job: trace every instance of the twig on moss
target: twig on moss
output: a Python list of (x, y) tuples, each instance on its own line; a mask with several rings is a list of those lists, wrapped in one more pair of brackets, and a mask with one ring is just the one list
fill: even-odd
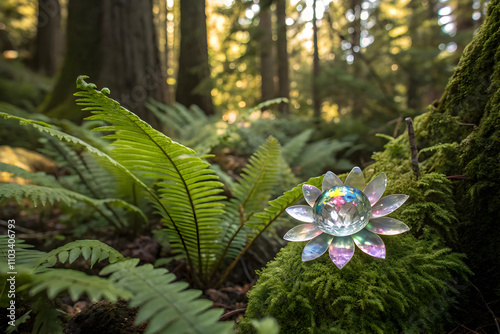
[(219, 321), (223, 321), (228, 319), (232, 316), (237, 314), (242, 313), (246, 311), (246, 308), (240, 308), (226, 313), (219, 318)]
[(411, 155), (411, 162), (413, 171), (417, 178), (420, 177), (420, 172), (418, 162), (418, 152), (415, 135), (412, 119), (409, 117), (405, 118), (405, 119), (407, 126), (409, 139)]

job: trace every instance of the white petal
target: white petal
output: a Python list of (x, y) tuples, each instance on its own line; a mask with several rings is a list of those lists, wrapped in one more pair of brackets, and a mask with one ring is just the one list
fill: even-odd
[(364, 193), (368, 198), (370, 202), (371, 206), (373, 206), (382, 196), (386, 188), (387, 184), (387, 177), (385, 173), (379, 173), (372, 181), (371, 180), (363, 191)]
[(372, 207), (371, 214), (371, 218), (376, 218), (384, 216), (391, 213), (400, 207), (409, 197), (408, 195), (399, 194), (390, 195), (385, 197), (380, 200)]
[(333, 238), (330, 234), (323, 233), (322, 234), (308, 242), (305, 247), (302, 253), (302, 261), (309, 261), (317, 258), (326, 252), (327, 248), (328, 249)]
[(314, 186), (306, 184), (304, 184), (302, 188), (303, 194), (306, 201), (311, 207), (314, 206), (315, 202), (320, 195), (321, 195), (321, 191), (317, 188)]
[(291, 216), (296, 219), (304, 222), (313, 223), (314, 221), (313, 211), (311, 207), (310, 206), (302, 205), (296, 205), (298, 206), (293, 206), (286, 209), (286, 212)]
[(283, 238), (288, 241), (305, 241), (310, 240), (316, 237), (322, 233), (316, 224), (302, 224), (293, 228), (287, 232)]
[(382, 217), (370, 219), (369, 223), (367, 224), (365, 228), (370, 231), (378, 234), (385, 235), (395, 235), (400, 234), (406, 232), (410, 230), (408, 226), (402, 222), (396, 219), (388, 217)]
[(354, 167), (348, 175), (344, 184), (347, 186), (353, 187), (361, 190), (365, 188), (366, 184), (365, 179), (363, 173), (359, 167)]
[(323, 192), (335, 186), (342, 186), (343, 184), (341, 180), (339, 179), (337, 175), (330, 171), (328, 171), (325, 175), (322, 184), (322, 190)]

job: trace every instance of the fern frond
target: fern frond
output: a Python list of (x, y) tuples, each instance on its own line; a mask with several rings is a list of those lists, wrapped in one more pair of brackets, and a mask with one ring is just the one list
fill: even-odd
[(246, 114), (249, 114), (255, 111), (257, 111), (263, 108), (268, 107), (274, 104), (287, 103), (290, 101), (288, 99), (283, 97), (278, 97), (280, 98), (269, 99), (271, 100), (264, 101), (256, 105), (256, 106), (245, 111)]
[(93, 130), (114, 132), (104, 138), (114, 140), (111, 154), (127, 168), (139, 177), (152, 177), (157, 178), (161, 203), (155, 203), (156, 208), (162, 216), (165, 224), (172, 232), (170, 238), (173, 249), (177, 252), (186, 254), (189, 263), (196, 268), (202, 277), (210, 265), (215, 262), (217, 255), (220, 251), (220, 238), (222, 231), (220, 224), (221, 209), (223, 196), (218, 195), (223, 191), (222, 186), (214, 172), (208, 168), (209, 164), (202, 161), (193, 150), (173, 141), (162, 133), (157, 131), (134, 114), (119, 105), (120, 104), (104, 95), (109, 90), (95, 91), (95, 85), (86, 83), (83, 76), (76, 81), (80, 91), (75, 94), (79, 98), (77, 102), (94, 115), (87, 119), (104, 121), (112, 124)]
[(307, 129), (296, 136), (283, 146), (283, 155), (287, 163), (291, 164), (303, 151), (304, 147), (305, 147), (307, 142), (310, 138), (313, 131), (312, 129)]
[(32, 334), (58, 334), (62, 333), (62, 326), (59, 316), (60, 314), (58, 310), (54, 308), (51, 304), (46, 298), (43, 297), (38, 299), (34, 306), (33, 310), (36, 314), (32, 332)]
[(76, 301), (85, 293), (93, 301), (98, 301), (104, 298), (110, 301), (114, 302), (119, 298), (128, 299), (133, 295), (124, 288), (116, 286), (115, 283), (105, 278), (95, 276), (91, 276), (79, 271), (67, 269), (57, 269), (44, 272), (33, 276), (32, 281), (28, 286), (20, 287), (23, 289), (29, 288), (29, 295), (34, 296), (46, 290), (48, 299), (53, 299), (62, 292), (68, 292), (72, 299)]
[(45, 252), (40, 251), (32, 249), (35, 246), (25, 243), (24, 240), (16, 238), (15, 240), (15, 244), (9, 243), (10, 238), (6, 235), (0, 235), (0, 261), (7, 264), (8, 260), (9, 249), (15, 249), (15, 261), (16, 265), (22, 265), (33, 266), (43, 255), (44, 257)]
[(35, 173), (27, 171), (25, 169), (12, 165), (0, 162), (0, 171), (9, 173), (16, 177), (25, 179), (30, 180), (34, 183), (39, 185), (51, 187), (60, 187), (59, 183), (54, 176), (47, 174), (43, 172), (37, 172)]
[(151, 100), (146, 106), (155, 114), (162, 123), (165, 129), (165, 133), (171, 134), (174, 139), (186, 146), (193, 148), (199, 154), (203, 155), (209, 153), (211, 149), (220, 142), (220, 136), (214, 129), (216, 120), (207, 116), (200, 108), (195, 105), (191, 106), (189, 109), (181, 104), (175, 102), (173, 106), (168, 106), (156, 101)]
[(50, 266), (54, 266), (58, 260), (62, 263), (68, 262), (70, 264), (74, 262), (80, 255), (86, 260), (90, 259), (91, 268), (96, 262), (108, 259), (111, 264), (124, 259), (123, 255), (113, 248), (102, 242), (97, 240), (80, 240), (78, 241), (74, 241), (53, 250), (41, 257), (35, 265), (37, 267), (46, 262)]
[(224, 229), (226, 233), (224, 241), (226, 248), (221, 258), (225, 257), (226, 253), (233, 258), (238, 254), (247, 242), (245, 224), (254, 213), (261, 210), (274, 192), (279, 179), (281, 167), (281, 147), (278, 141), (274, 137), (269, 137), (266, 142), (250, 158), (248, 163), (242, 171), (240, 180), (235, 184), (233, 192), (234, 196), (226, 206), (226, 213), (224, 216)]
[(222, 309), (210, 309), (212, 301), (197, 298), (201, 295), (201, 291), (195, 290), (186, 290), (188, 283), (180, 282), (173, 282), (177, 277), (163, 268), (156, 269), (150, 264), (137, 267), (138, 258), (109, 265), (101, 271), (99, 275), (106, 275), (111, 274), (109, 281), (114, 282), (117, 287), (130, 291), (133, 295), (130, 301), (131, 307), (140, 307), (135, 324), (150, 321), (145, 333), (192, 333), (215, 334), (230, 333), (233, 325), (229, 323), (216, 322), (222, 313)]
[(138, 188), (142, 189), (150, 196), (154, 197), (154, 192), (136, 176), (123, 166), (107, 154), (82, 140), (76, 137), (52, 128), (49, 124), (42, 122), (28, 119), (11, 115), (0, 111), (0, 118), (17, 120), (21, 125), (28, 125), (39, 131), (42, 134), (47, 134), (62, 141), (82, 147), (88, 152), (101, 159), (111, 166), (115, 167), (116, 174), (128, 179), (130, 183), (137, 185)]
[(55, 188), (43, 186), (33, 185), (5, 184), (0, 184), (0, 199), (14, 198), (19, 204), (23, 198), (29, 198), (36, 207), (40, 202), (44, 207), (48, 202), (52, 205), (56, 202), (62, 202), (69, 205), (73, 204), (77, 201), (81, 201), (91, 206), (105, 217), (111, 220), (110, 214), (107, 210), (106, 206), (113, 206), (120, 207), (138, 214), (147, 222), (147, 218), (141, 210), (135, 206), (128, 203), (120, 199), (94, 199), (64, 188)]
[(287, 207), (294, 204), (303, 198), (302, 187), (305, 184), (309, 184), (320, 188), (324, 176), (320, 176), (318, 177), (310, 178), (308, 181), (303, 183), (284, 193), (284, 194), (268, 203), (268, 207), (264, 210), (253, 215), (252, 218), (244, 224), (251, 228), (252, 234), (247, 234), (248, 242), (244, 248), (236, 257), (226, 270), (220, 279), (220, 283), (224, 282), (227, 277), (243, 255), (253, 243), (257, 237), (261, 235), (273, 222), (277, 220), (280, 215), (284, 213)]

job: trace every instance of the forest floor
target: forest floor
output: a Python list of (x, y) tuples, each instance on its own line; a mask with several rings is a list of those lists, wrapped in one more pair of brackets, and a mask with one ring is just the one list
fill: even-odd
[[(35, 246), (38, 250), (49, 251), (77, 239), (94, 239), (97, 234), (99, 240), (111, 246), (127, 257), (140, 258), (141, 264), (152, 263), (159, 259), (170, 256), (168, 246), (162, 246), (153, 236), (151, 231), (162, 227), (159, 219), (151, 223), (149, 230), (139, 237), (118, 236), (114, 230), (108, 228), (97, 231), (91, 231), (77, 238), (73, 228), (60, 222), (63, 212), (58, 206), (43, 208), (33, 208), (31, 202), (27, 201), (20, 205), (13, 201), (7, 201), (0, 206), (0, 217), (17, 220), (17, 237)], [(213, 307), (225, 309), (220, 320), (227, 321), (235, 321), (245, 313), (247, 304), (247, 293), (257, 281), (256, 271), (264, 267), (286, 243), (279, 237), (285, 233), (287, 227), (277, 228), (274, 234), (262, 235), (242, 258), (223, 285), (203, 290), (202, 298), (213, 300)], [(61, 318), (64, 322), (64, 333), (73, 334), (133, 334), (144, 333), (147, 324), (134, 325), (137, 309), (129, 307), (126, 301), (121, 300), (115, 304), (105, 301), (91, 303), (87, 297), (74, 301), (67, 295), (54, 300), (56, 307), (63, 311)], [(457, 334), (474, 333), (484, 334), (497, 333), (493, 318), (479, 293), (478, 293), (468, 305), (458, 305), (463, 310), (455, 314), (447, 332)], [(164, 266), (180, 280), (190, 283), (189, 268), (184, 260), (173, 260)], [(80, 258), (70, 265), (57, 265), (96, 275), (108, 264), (107, 260), (97, 263), (92, 269), (87, 261)], [(30, 319), (19, 327), (19, 333), (31, 333), (34, 320)], [(223, 166), (227, 169), (240, 169), (244, 161), (235, 159), (232, 166)], [(24, 307), (18, 307), (17, 318), (29, 310)], [(7, 233), (5, 226), (0, 225), (0, 233)], [(498, 308), (499, 304), (489, 306)], [(7, 312), (3, 308), (0, 313)]]
[[(68, 295), (55, 300), (55, 306), (64, 311), (64, 333), (73, 334), (135, 334), (144, 333), (147, 324), (134, 325), (137, 309), (129, 307), (126, 301), (121, 300), (115, 304), (105, 301), (91, 303), (86, 296), (74, 302)], [(228, 279), (221, 287), (204, 289), (202, 297), (212, 300), (215, 307), (225, 309), (220, 319), (224, 321), (235, 321), (246, 312), (247, 300), (246, 294), (256, 282), (257, 278), (255, 271), (263, 267), (279, 250), (282, 244), (272, 238), (264, 237), (245, 255)], [(35, 213), (28, 207), (20, 211), (15, 201), (1, 207), (2, 216), (8, 216), (19, 222), (23, 222), (19, 237), (34, 245), (36, 249), (48, 251), (68, 242), (59, 236), (72, 235), (65, 225), (58, 223), (61, 211), (56, 208)], [(131, 240), (125, 237), (118, 237), (110, 230), (109, 234), (100, 235), (99, 240), (108, 244), (118, 250), (125, 256), (139, 258), (142, 264), (153, 263), (166, 252), (151, 235), (144, 235)], [(448, 334), (478, 333), (483, 334), (496, 333), (495, 325), (479, 294), (476, 302), (468, 305), (467, 310), (455, 315)], [(181, 260), (171, 262), (166, 266), (168, 270), (176, 275), (179, 280), (190, 281), (186, 262)], [(103, 261), (90, 268), (88, 262), (80, 258), (71, 265), (71, 269), (81, 270), (89, 274), (96, 274), (109, 263)], [(33, 321), (28, 321), (19, 327), (19, 333), (31, 333)], [(0, 233), (6, 233), (4, 226), (0, 226)], [(25, 313), (28, 309), (18, 308), (19, 312)]]

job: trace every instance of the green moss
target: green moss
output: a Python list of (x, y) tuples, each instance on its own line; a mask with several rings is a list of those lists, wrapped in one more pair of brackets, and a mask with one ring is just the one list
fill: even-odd
[(249, 303), (245, 319), (240, 322), (240, 332), (245, 333), (252, 332), (250, 324), (252, 319), (261, 318), (270, 314), (278, 320), (282, 333), (376, 333), (417, 332), (424, 328), (433, 332), (440, 330), (448, 315), (449, 304), (455, 300), (454, 278), (464, 273), (465, 269), (459, 255), (451, 253), (449, 249), (439, 248), (430, 241), (418, 240), (410, 234), (400, 236), (383, 238), (387, 246), (387, 259), (383, 260), (370, 257), (357, 250), (352, 260), (342, 270), (338, 270), (326, 254), (311, 262), (301, 262), (301, 251), (306, 243), (289, 243), (261, 273), (257, 284), (249, 293)]

